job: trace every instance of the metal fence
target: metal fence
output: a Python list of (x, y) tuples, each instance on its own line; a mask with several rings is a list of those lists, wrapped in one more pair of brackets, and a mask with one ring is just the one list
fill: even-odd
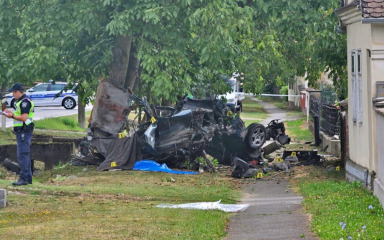
[(320, 95), (311, 94), (310, 101), (310, 114), (315, 120), (315, 117), (320, 117), (320, 130), (330, 136), (339, 135), (340, 133), (340, 127), (339, 110), (333, 105), (337, 97), (333, 91), (329, 90), (323, 90)]
[(326, 134), (330, 136), (339, 135), (340, 133), (340, 129), (339, 110), (335, 106), (327, 104), (323, 104), (322, 106), (321, 123), (321, 131), (325, 132)]
[(310, 97), (310, 113), (313, 118), (317, 116), (318, 117), (320, 116), (321, 112), (321, 104), (320, 100), (314, 95)]

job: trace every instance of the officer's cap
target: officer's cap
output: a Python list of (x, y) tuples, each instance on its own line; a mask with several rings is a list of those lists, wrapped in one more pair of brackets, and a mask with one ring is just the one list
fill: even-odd
[(9, 92), (16, 91), (22, 91), (23, 89), (23, 88), (22, 84), (18, 83), (16, 83), (8, 90)]

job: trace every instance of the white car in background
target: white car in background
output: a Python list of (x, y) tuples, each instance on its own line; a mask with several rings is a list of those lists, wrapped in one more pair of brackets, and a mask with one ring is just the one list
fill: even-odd
[[(67, 82), (50, 82), (48, 83), (42, 83), (38, 84), (34, 87), (27, 90), (25, 90), (25, 94), (32, 100), (35, 106), (62, 106), (67, 109), (72, 109), (76, 107), (78, 102), (78, 97), (76, 93), (73, 89), (65, 91), (62, 90), (67, 86)], [(14, 103), (15, 105), (15, 100), (11, 92), (5, 95), (6, 101), (8, 106), (15, 108)], [(56, 95), (61, 92), (60, 96), (56, 97)]]
[(241, 74), (237, 73), (233, 73), (232, 77), (226, 80), (226, 81), (229, 85), (231, 87), (231, 91), (226, 93), (225, 95), (220, 95), (218, 96), (219, 100), (222, 97), (226, 99), (227, 100), (226, 104), (231, 110), (235, 112), (240, 113), (242, 112), (242, 102), (245, 98), (244, 92), (242, 87), (241, 78)]

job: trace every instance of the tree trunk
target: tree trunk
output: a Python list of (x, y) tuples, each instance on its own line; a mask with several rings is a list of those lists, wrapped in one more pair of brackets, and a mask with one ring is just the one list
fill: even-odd
[(135, 89), (137, 82), (139, 78), (139, 70), (140, 62), (136, 57), (135, 55), (137, 51), (136, 47), (132, 46), (131, 49), (131, 53), (130, 55), (128, 68), (125, 81), (124, 88), (126, 89), (130, 88), (133, 91)]
[(1, 85), (1, 87), (0, 98), (4, 98), (2, 97), (4, 96), (6, 91), (7, 91), (7, 87), (6, 89), (7, 85), (7, 81), (4, 80)]
[(118, 36), (115, 48), (113, 52), (113, 58), (111, 66), (110, 77), (109, 81), (113, 84), (118, 87), (124, 87), (125, 82), (129, 63), (132, 38), (131, 36)]
[(78, 105), (78, 123), (81, 128), (86, 128), (85, 123), (85, 106), (81, 100), (79, 98)]

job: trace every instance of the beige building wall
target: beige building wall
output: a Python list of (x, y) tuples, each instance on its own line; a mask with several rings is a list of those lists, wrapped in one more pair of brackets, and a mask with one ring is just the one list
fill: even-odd
[[(371, 88), (372, 98), (375, 98), (377, 95), (377, 81), (384, 81), (384, 24), (371, 24), (372, 32), (372, 37), (371, 60)], [(383, 155), (379, 160), (378, 148), (384, 148), (384, 142), (377, 142), (377, 139), (383, 139), (383, 136), (378, 137), (377, 135), (378, 131), (377, 127), (384, 128), (383, 124), (381, 126), (376, 123), (377, 117), (377, 113), (373, 110), (373, 119), (372, 123), (375, 128), (373, 130), (373, 139), (374, 139), (372, 151), (374, 155), (375, 172), (379, 172), (378, 177), (383, 181), (384, 179), (383, 170), (379, 171), (379, 164), (382, 169), (384, 165)]]
[[(361, 24), (360, 12), (357, 10), (358, 16), (350, 18), (347, 26), (348, 62), (348, 73), (349, 77), (348, 92), (349, 118), (348, 116), (349, 126), (349, 143), (350, 159), (361, 166), (366, 167), (369, 172), (375, 170), (373, 158), (372, 148), (374, 148), (372, 123), (373, 119), (372, 96), (372, 85), (368, 76), (371, 75), (369, 51), (371, 48), (372, 35), (371, 37), (371, 24)], [(356, 121), (353, 120), (353, 101), (355, 101), (356, 111), (357, 111), (356, 115), (358, 116), (358, 84), (356, 84), (356, 92), (354, 100), (352, 97), (352, 83), (351, 60), (352, 50), (361, 51), (362, 71), (362, 122)], [(357, 68), (356, 70), (356, 82), (357, 80)], [(356, 60), (356, 67), (357, 65), (357, 57)]]

